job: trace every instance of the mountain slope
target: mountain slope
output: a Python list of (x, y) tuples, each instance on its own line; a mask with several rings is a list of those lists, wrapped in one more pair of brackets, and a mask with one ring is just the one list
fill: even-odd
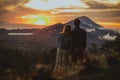
[[(79, 17), (77, 18), (81, 20), (81, 26), (80, 24), (81, 28), (85, 29), (83, 30), (86, 30), (87, 34), (87, 48), (91, 47), (91, 44), (94, 43), (98, 45), (99, 46), (100, 46), (106, 41), (110, 40), (114, 40), (115, 39), (118, 34), (119, 36), (119, 33), (115, 31), (108, 29), (106, 29), (101, 26), (97, 24), (93, 21), (87, 17), (85, 16), (81, 16), (83, 17)], [(49, 26), (47, 29), (46, 34), (46, 35), (49, 34), (49, 39), (47, 40), (49, 41), (45, 41), (49, 43), (50, 42), (52, 42), (56, 44), (51, 44), (51, 46), (55, 46), (57, 43), (57, 37), (59, 32), (61, 32), (64, 25), (58, 24), (57, 24), (53, 26)], [(72, 28), (74, 28), (74, 23), (73, 25), (74, 21), (75, 20), (72, 20), (64, 24), (66, 25), (67, 24), (71, 24)], [(46, 29), (47, 28), (44, 29), (42, 30), (45, 31)], [(50, 30), (51, 34), (50, 35), (49, 32)]]

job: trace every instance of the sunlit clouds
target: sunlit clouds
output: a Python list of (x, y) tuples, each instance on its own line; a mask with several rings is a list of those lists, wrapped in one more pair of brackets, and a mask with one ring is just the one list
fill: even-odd
[[(91, 0), (91, 1), (95, 1), (101, 3), (112, 5), (116, 5), (120, 3), (120, 0)], [(85, 0), (83, 0), (83, 1), (84, 1)], [(90, 1), (90, 0), (89, 0), (89, 1)]]
[(91, 19), (101, 25), (107, 27), (105, 26), (116, 27), (120, 27), (120, 0), (0, 0), (0, 22), (7, 22), (11, 24), (20, 24), (45, 25), (52, 25), (58, 23), (65, 23), (76, 18), (76, 17), (85, 16), (89, 17)]
[(87, 4), (90, 8), (97, 9), (108, 9), (111, 8), (109, 9), (113, 8), (114, 9), (115, 8), (120, 9), (120, 0), (82, 0), (83, 2)]
[(103, 25), (101, 26), (112, 27), (119, 27), (120, 25), (120, 23), (107, 22), (98, 22), (96, 23)]

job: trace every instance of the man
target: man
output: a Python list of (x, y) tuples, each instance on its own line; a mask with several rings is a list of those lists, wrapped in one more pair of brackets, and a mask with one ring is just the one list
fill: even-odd
[(72, 52), (73, 50), (72, 55), (72, 60), (75, 65), (78, 64), (76, 65), (80, 65), (83, 59), (84, 55), (83, 53), (86, 47), (86, 34), (85, 30), (81, 29), (79, 25), (81, 24), (79, 23), (81, 23), (79, 19), (75, 19), (74, 22), (75, 27), (72, 31), (72, 40), (73, 38), (72, 43), (72, 48), (73, 48)]

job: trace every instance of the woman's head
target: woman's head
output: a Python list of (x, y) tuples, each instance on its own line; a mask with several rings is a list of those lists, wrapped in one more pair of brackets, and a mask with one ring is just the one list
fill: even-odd
[(69, 34), (71, 34), (72, 30), (71, 29), (71, 25), (65, 25), (63, 29), (62, 33)]

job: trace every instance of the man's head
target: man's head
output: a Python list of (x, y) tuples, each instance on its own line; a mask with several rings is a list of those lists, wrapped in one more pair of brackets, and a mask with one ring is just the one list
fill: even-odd
[(74, 22), (74, 23), (75, 26), (79, 26), (80, 24), (80, 20), (79, 19), (75, 19)]

